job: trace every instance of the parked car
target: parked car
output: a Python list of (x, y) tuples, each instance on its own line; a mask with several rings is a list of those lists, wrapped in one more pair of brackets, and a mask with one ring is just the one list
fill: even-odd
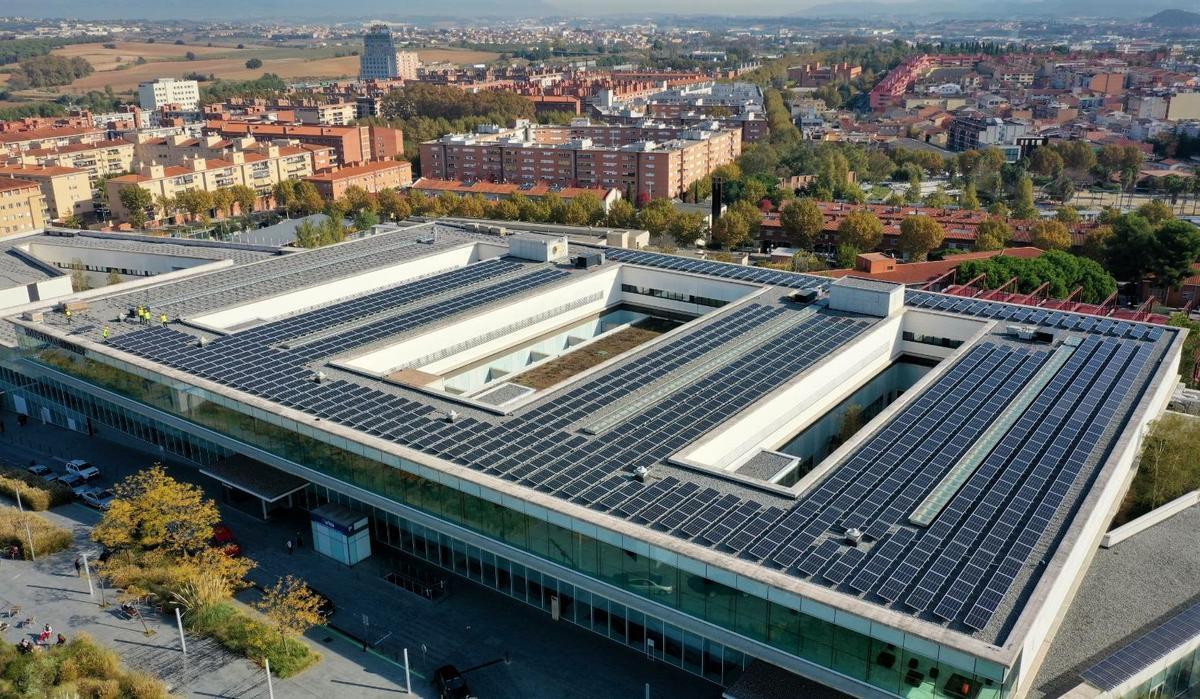
[(61, 475), (56, 478), (57, 482), (73, 490), (77, 490), (77, 495), (85, 487), (86, 479), (80, 474), (73, 472), (69, 472)]
[(213, 534), (211, 538), (211, 545), (219, 549), (228, 556), (233, 557), (240, 556), (242, 552), (240, 545), (232, 531), (225, 524), (216, 524), (213, 529)]
[(33, 464), (27, 468), (27, 471), (32, 474), (39, 477), (44, 481), (48, 482), (52, 482), (57, 479), (58, 474), (49, 467), (43, 464)]
[(309, 585), (309, 590), (318, 598), (320, 603), (319, 607), (319, 611), (327, 622), (334, 613), (336, 608), (333, 601), (327, 596), (318, 590)]
[(82, 494), (81, 499), (87, 504), (101, 510), (108, 510), (116, 496), (112, 489), (93, 487)]
[(435, 671), (433, 677), (433, 683), (438, 692), (439, 699), (469, 699), (472, 695), (469, 687), (461, 672), (454, 665), (444, 665)]
[(89, 480), (100, 475), (99, 469), (84, 460), (73, 460), (66, 463), (65, 470), (69, 473), (75, 473), (79, 475), (85, 480)]

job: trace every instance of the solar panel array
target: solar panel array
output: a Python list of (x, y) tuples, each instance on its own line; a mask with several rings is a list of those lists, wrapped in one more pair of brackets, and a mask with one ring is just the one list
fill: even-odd
[[(553, 282), (568, 273), (542, 267), (524, 275), (509, 262), (492, 262), (430, 277), (288, 319), (303, 330), (275, 322), (197, 346), (193, 337), (157, 326), (113, 339), (114, 346), (348, 427), (884, 605), (972, 631), (991, 625), (1039, 552), (1049, 545), (1111, 441), (1110, 433), (1158, 352), (1162, 329), (1073, 315), (930, 294), (909, 295), (915, 306), (1091, 332), (924, 529), (912, 526), (908, 516), (1023, 391), (1053, 353), (1049, 346), (988, 339), (971, 348), (798, 501), (732, 492), (679, 471), (641, 483), (628, 476), (636, 466), (653, 466), (829, 355), (876, 322), (818, 311), (804, 318), (796, 308), (750, 303), (703, 319), (692, 328), (512, 418), (444, 420), (432, 406), (387, 390), (341, 380), (313, 383), (306, 364)], [(826, 283), (801, 275), (756, 277), (765, 271), (614, 249), (614, 260), (796, 288)], [(599, 430), (594, 436), (580, 432), (590, 417), (696, 362), (725, 355), (715, 368)], [(792, 313), (799, 320), (772, 340), (731, 352), (734, 340)], [(474, 285), (482, 288), (443, 303), (421, 304), (448, 289)], [(850, 527), (865, 531), (864, 545), (852, 548), (841, 542)], [(306, 344), (286, 349), (270, 346), (315, 333)]]
[[(1095, 465), (1108, 442), (1103, 438), (1156, 349), (1152, 344), (1090, 335), (1085, 339), (1022, 415), (926, 528), (913, 528), (907, 520), (911, 512), (982, 435), (1047, 360), (1050, 351), (988, 340), (972, 348), (938, 381), (865, 442), (746, 552), (748, 557), (797, 575), (835, 586), (873, 601), (981, 631), (992, 621), (1039, 546), (1048, 544), (1069, 499), (1079, 494), (1090, 465)], [(864, 531), (870, 549), (859, 549), (834, 542), (852, 527)]]
[(700, 260), (672, 255), (614, 248), (607, 248), (605, 252), (606, 257), (613, 260), (675, 271), (688, 272), (729, 279), (795, 289), (822, 289), (828, 287), (832, 280), (822, 277), (749, 266)]
[(1162, 337), (1165, 330), (1157, 326), (1056, 310), (1010, 304), (929, 292), (910, 290), (906, 292), (906, 304), (915, 307), (1025, 324), (1039, 325), (1044, 327), (1129, 338), (1155, 341)]
[[(190, 335), (155, 326), (112, 340), (113, 346), (364, 432), (691, 540), (728, 551), (744, 549), (764, 534), (784, 510), (667, 476), (644, 484), (630, 478), (631, 469), (659, 462), (835, 350), (875, 322), (750, 303), (725, 313), (573, 390), (553, 397), (524, 415), (497, 424), (468, 418), (447, 423), (431, 406), (368, 386), (340, 380), (314, 383), (303, 366), (317, 354), (310, 345), (297, 349), (276, 349), (246, 337), (268, 337), (247, 331), (198, 346)], [(618, 401), (697, 358), (725, 353), (727, 344), (782, 314), (795, 314), (799, 321), (771, 341), (749, 348), (702, 379), (681, 388), (596, 437), (588, 437), (571, 429), (599, 407)]]
[(1195, 640), (1200, 634), (1200, 603), (1196, 603), (1157, 626), (1147, 633), (1080, 673), (1087, 682), (1096, 688), (1107, 691), (1113, 690), (1177, 649)]

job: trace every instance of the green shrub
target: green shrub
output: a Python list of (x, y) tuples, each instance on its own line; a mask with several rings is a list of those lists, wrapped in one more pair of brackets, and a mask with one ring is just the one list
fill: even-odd
[(1169, 412), (1151, 424), (1151, 429), (1144, 439), (1134, 479), (1112, 524), (1115, 527), (1130, 521), (1200, 487), (1200, 463), (1194, 456), (1195, 445), (1200, 438), (1200, 417)]
[(285, 678), (297, 674), (318, 661), (320, 657), (305, 641), (294, 637), (282, 637), (278, 630), (258, 619), (254, 613), (231, 602), (224, 602), (200, 608), (186, 615), (185, 620), (190, 630), (213, 638), (231, 651), (262, 665), (264, 657), (269, 659), (272, 671), (280, 677)]
[(0, 696), (17, 698), (52, 697), (90, 697), (98, 699), (165, 699), (169, 696), (163, 684), (153, 677), (127, 670), (121, 666), (118, 655), (112, 650), (99, 645), (85, 635), (79, 635), (68, 643), (31, 654), (20, 654), (11, 643), (0, 644)]
[(70, 502), (73, 497), (72, 491), (59, 483), (49, 483), (23, 469), (6, 467), (0, 467), (0, 493), (14, 500), (19, 488), (23, 506), (28, 510), (43, 511), (55, 506)]
[[(74, 541), (71, 532), (50, 522), (42, 516), (28, 512), (23, 514), (15, 507), (2, 506), (0, 510), (0, 551), (14, 545), (19, 545), (24, 558), (29, 559), (28, 540), (31, 533), (35, 549), (34, 553), (38, 555), (47, 555), (70, 548)], [(30, 528), (27, 534), (26, 525)]]

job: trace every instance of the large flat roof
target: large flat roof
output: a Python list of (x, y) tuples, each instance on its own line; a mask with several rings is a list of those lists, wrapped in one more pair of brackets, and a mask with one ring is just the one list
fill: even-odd
[[(920, 292), (907, 292), (908, 309), (931, 319), (965, 317), (1001, 320), (959, 349), (797, 492), (768, 488), (670, 461), (672, 456), (810, 371), (818, 372), (845, 347), (879, 327), (882, 319), (834, 310), (823, 303), (800, 307), (787, 298), (797, 288), (828, 289), (828, 278), (612, 248), (599, 272), (623, 264), (745, 284), (755, 292), (710, 313), (602, 368), (506, 414), (473, 408), (422, 391), (344, 371), (329, 360), (532, 296), (550, 294), (594, 271), (501, 256), (390, 286), (221, 335), (178, 324), (148, 328), (121, 323), (106, 347), (84, 317), (69, 328), (55, 314), (30, 328), (64, 334), (98, 352), (111, 353), (409, 458), (551, 507), (757, 580), (969, 648), (976, 653), (1012, 646), (1010, 637), (1072, 525), (1177, 337), (1173, 329)], [(433, 223), (94, 300), (91, 313), (106, 316), (139, 305), (184, 318), (374, 270), (480, 240), (481, 235)], [(1014, 339), (1005, 321), (1033, 324), (1056, 333), (1052, 344)], [(844, 544), (848, 528), (864, 532), (858, 546)], [(638, 465), (652, 469), (645, 483), (630, 477)]]

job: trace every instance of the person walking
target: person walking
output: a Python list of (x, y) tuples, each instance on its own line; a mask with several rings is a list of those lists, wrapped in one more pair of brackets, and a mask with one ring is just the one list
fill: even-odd
[(67, 640), (65, 636), (60, 632), (57, 637), (57, 641), (56, 645), (61, 646), (65, 645)]
[(74, 566), (78, 577), (82, 577), (82, 564), (81, 560), (78, 556), (74, 561)]
[(292, 555), (294, 552), (294, 542), (289, 538), (286, 542), (286, 548), (289, 555)]
[(295, 545), (297, 549), (302, 548), (303, 546), (303, 540), (300, 532), (298, 530), (295, 535)]

